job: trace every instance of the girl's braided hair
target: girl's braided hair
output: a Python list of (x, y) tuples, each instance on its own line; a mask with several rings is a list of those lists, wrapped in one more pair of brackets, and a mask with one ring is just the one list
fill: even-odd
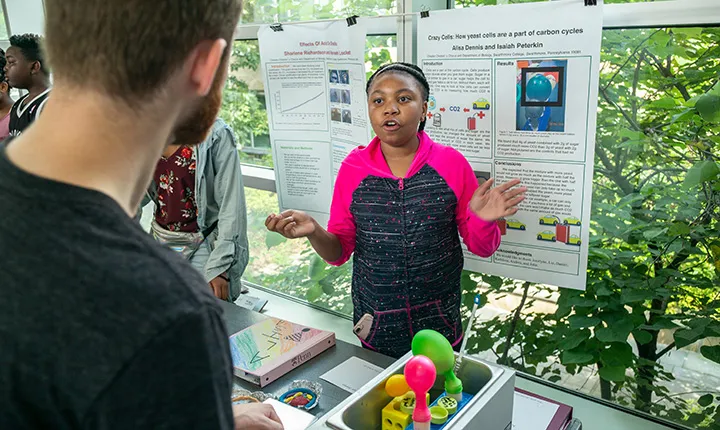
[[(379, 76), (385, 73), (404, 73), (409, 75), (415, 79), (420, 85), (423, 91), (423, 98), (426, 103), (429, 99), (429, 95), (430, 91), (429, 84), (421, 68), (413, 64), (400, 62), (394, 62), (382, 66), (368, 79), (366, 87), (366, 92), (368, 95), (373, 81)], [(423, 131), (427, 120), (423, 119), (419, 126), (419, 131)]]

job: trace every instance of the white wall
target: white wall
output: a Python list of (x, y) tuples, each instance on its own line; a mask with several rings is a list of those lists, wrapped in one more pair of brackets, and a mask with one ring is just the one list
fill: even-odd
[(5, 8), (7, 15), (7, 19), (9, 23), (9, 31), (10, 35), (27, 33), (44, 34), (44, 11), (43, 0), (5, 0)]

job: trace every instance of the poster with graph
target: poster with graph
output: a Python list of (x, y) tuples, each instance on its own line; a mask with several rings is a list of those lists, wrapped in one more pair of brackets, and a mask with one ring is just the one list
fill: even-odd
[(277, 191), (281, 210), (294, 209), (307, 212), (322, 224), (327, 222), (335, 178), (340, 165), (349, 152), (358, 146), (367, 144), (371, 136), (367, 110), (364, 57), (366, 30), (363, 20), (359, 19), (357, 24), (349, 26), (345, 20), (332, 22), (288, 24), (261, 27), (258, 34), (272, 149), (275, 166)]
[(325, 66), (324, 61), (310, 61), (306, 62), (293, 62), (269, 63), (266, 69), (267, 77), (266, 100), (268, 108), (271, 112), (272, 130), (281, 131), (300, 131), (307, 130), (312, 131), (327, 130), (329, 110), (328, 105), (328, 97), (326, 97)]

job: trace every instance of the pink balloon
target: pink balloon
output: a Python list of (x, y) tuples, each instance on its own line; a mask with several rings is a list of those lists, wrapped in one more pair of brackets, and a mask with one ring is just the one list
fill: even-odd
[(434, 384), (436, 379), (436, 368), (434, 364), (428, 357), (420, 355), (416, 355), (409, 360), (405, 366), (404, 373), (407, 384), (415, 394), (416, 402), (412, 417), (415, 422), (427, 422), (431, 420), (431, 413), (424, 400), (427, 393)]

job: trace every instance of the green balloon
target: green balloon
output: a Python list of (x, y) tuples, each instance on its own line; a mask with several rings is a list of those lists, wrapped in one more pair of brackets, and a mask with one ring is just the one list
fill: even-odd
[(445, 390), (450, 394), (458, 394), (462, 392), (462, 382), (458, 379), (454, 373), (455, 358), (452, 346), (448, 340), (441, 334), (433, 330), (422, 330), (413, 337), (412, 344), (412, 351), (414, 355), (422, 355), (428, 357), (435, 365), (438, 374), (443, 374), (445, 377)]
[(547, 100), (550, 96), (552, 92), (553, 88), (551, 83), (548, 78), (541, 74), (536, 74), (527, 82), (526, 87), (526, 92), (527, 98), (534, 100), (543, 101)]
[(435, 365), (438, 373), (443, 373), (453, 368), (455, 359), (452, 347), (449, 341), (441, 334), (433, 330), (421, 330), (413, 337), (412, 344), (412, 351), (414, 355), (423, 355), (431, 359)]
[(444, 386), (445, 390), (448, 394), (459, 394), (463, 392), (463, 386), (461, 380), (455, 375), (453, 369), (444, 374), (446, 379)]

